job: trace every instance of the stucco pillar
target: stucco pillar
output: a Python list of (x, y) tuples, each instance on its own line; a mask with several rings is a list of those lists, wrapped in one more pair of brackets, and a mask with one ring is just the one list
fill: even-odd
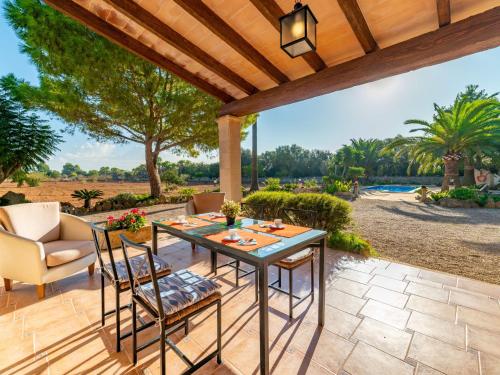
[(219, 146), (220, 180), (220, 191), (226, 193), (226, 200), (240, 201), (242, 197), (241, 186), (241, 119), (230, 115), (226, 115), (218, 118)]

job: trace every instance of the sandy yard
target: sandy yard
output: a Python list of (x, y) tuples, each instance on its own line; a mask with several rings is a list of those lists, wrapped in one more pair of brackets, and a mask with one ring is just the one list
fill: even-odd
[(441, 207), (431, 204), (422, 204), (414, 200), (400, 201), (366, 199), (362, 198), (353, 203), (354, 230), (368, 240), (381, 255), (385, 258), (495, 283), (500, 284), (500, 209), (454, 209)]

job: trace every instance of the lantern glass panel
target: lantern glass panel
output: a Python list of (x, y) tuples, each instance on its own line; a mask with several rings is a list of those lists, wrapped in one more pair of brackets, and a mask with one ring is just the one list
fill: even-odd
[(316, 41), (316, 27), (317, 21), (307, 5), (295, 10), (289, 14), (284, 16), (280, 19), (281, 25), (281, 46), (283, 50), (292, 57), (296, 57), (315, 49)]

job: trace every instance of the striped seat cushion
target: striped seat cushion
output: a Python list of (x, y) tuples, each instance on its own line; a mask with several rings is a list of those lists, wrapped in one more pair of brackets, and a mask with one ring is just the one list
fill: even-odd
[[(219, 289), (219, 285), (213, 281), (202, 276), (195, 274), (188, 270), (180, 270), (158, 280), (162, 305), (166, 316), (178, 313), (187, 308), (202, 301), (216, 294), (220, 296)], [(154, 287), (152, 283), (147, 283), (138, 288), (138, 293), (157, 309), (157, 302)]]
[[(146, 255), (139, 255), (129, 258), (129, 260), (135, 277), (141, 281), (150, 280), (150, 274), (148, 266), (148, 261)], [(159, 256), (153, 255), (155, 269), (158, 277), (166, 275), (171, 273), (172, 267)], [(115, 263), (119, 284), (128, 284), (129, 280), (125, 262), (124, 260), (115, 261)], [(105, 265), (106, 271), (112, 279), (113, 276), (112, 267), (110, 263)]]
[(314, 255), (314, 250), (311, 248), (307, 248), (303, 250), (291, 255), (290, 256), (279, 261), (275, 264), (281, 267), (288, 269), (297, 267), (301, 265), (311, 259)]

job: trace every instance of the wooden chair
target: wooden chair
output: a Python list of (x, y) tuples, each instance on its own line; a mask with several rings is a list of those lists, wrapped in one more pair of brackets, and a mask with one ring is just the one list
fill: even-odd
[[(116, 322), (116, 351), (120, 353), (121, 347), (121, 341), (131, 335), (131, 331), (122, 334), (120, 326), (120, 311), (126, 308), (131, 308), (131, 305), (120, 306), (120, 294), (130, 290), (130, 285), (125, 260), (115, 260), (109, 235), (109, 231), (103, 226), (104, 222), (91, 223), (93, 237), (101, 270), (100, 274), (101, 280), (101, 325), (105, 326), (105, 318), (110, 315), (115, 314)], [(145, 281), (151, 280), (151, 276), (145, 263), (146, 253), (130, 258), (130, 263), (136, 273)], [(108, 311), (105, 310), (105, 278), (114, 287), (115, 293), (115, 308)], [(155, 271), (158, 278), (171, 274), (171, 266), (158, 256), (154, 255), (154, 259)], [(105, 263), (102, 257), (103, 241), (109, 256), (109, 263)], [(145, 329), (153, 324), (150, 323), (140, 322), (143, 323), (139, 330)]]
[[(278, 267), (278, 279), (268, 285), (270, 288), (288, 294), (289, 298), (289, 317), (293, 320), (293, 308), (300, 304), (309, 297), (314, 301), (314, 248), (320, 244), (314, 245), (302, 250), (272, 265)], [(283, 208), (280, 215), (284, 223), (301, 226), (316, 227), (317, 223), (318, 211), (296, 209), (288, 208)], [(306, 295), (301, 297), (293, 293), (293, 271), (306, 263), (310, 263), (311, 280), (310, 287), (310, 292)], [(289, 286), (288, 290), (282, 289), (282, 270), (288, 270), (288, 282)], [(299, 300), (294, 303), (294, 299)]]
[[(159, 338), (160, 344), (161, 374), (165, 374), (166, 361), (165, 354), (167, 344), (190, 368), (184, 373), (193, 373), (213, 358), (217, 356), (217, 363), (221, 364), (221, 295), (218, 285), (213, 281), (193, 273), (188, 270), (181, 270), (159, 279), (156, 272), (156, 260), (149, 246), (138, 244), (127, 239), (124, 235), (120, 235), (125, 263), (132, 292), (132, 330), (133, 362), (136, 366), (138, 352), (159, 341), (154, 339), (138, 347), (137, 342), (137, 304), (160, 326), (160, 334)], [(171, 334), (183, 327), (188, 327), (188, 319), (195, 316), (213, 306), (217, 306), (217, 349), (194, 364), (169, 338)], [(152, 281), (145, 281), (133, 266), (128, 255), (127, 247), (140, 249), (146, 252), (146, 256), (143, 260), (149, 269)]]

